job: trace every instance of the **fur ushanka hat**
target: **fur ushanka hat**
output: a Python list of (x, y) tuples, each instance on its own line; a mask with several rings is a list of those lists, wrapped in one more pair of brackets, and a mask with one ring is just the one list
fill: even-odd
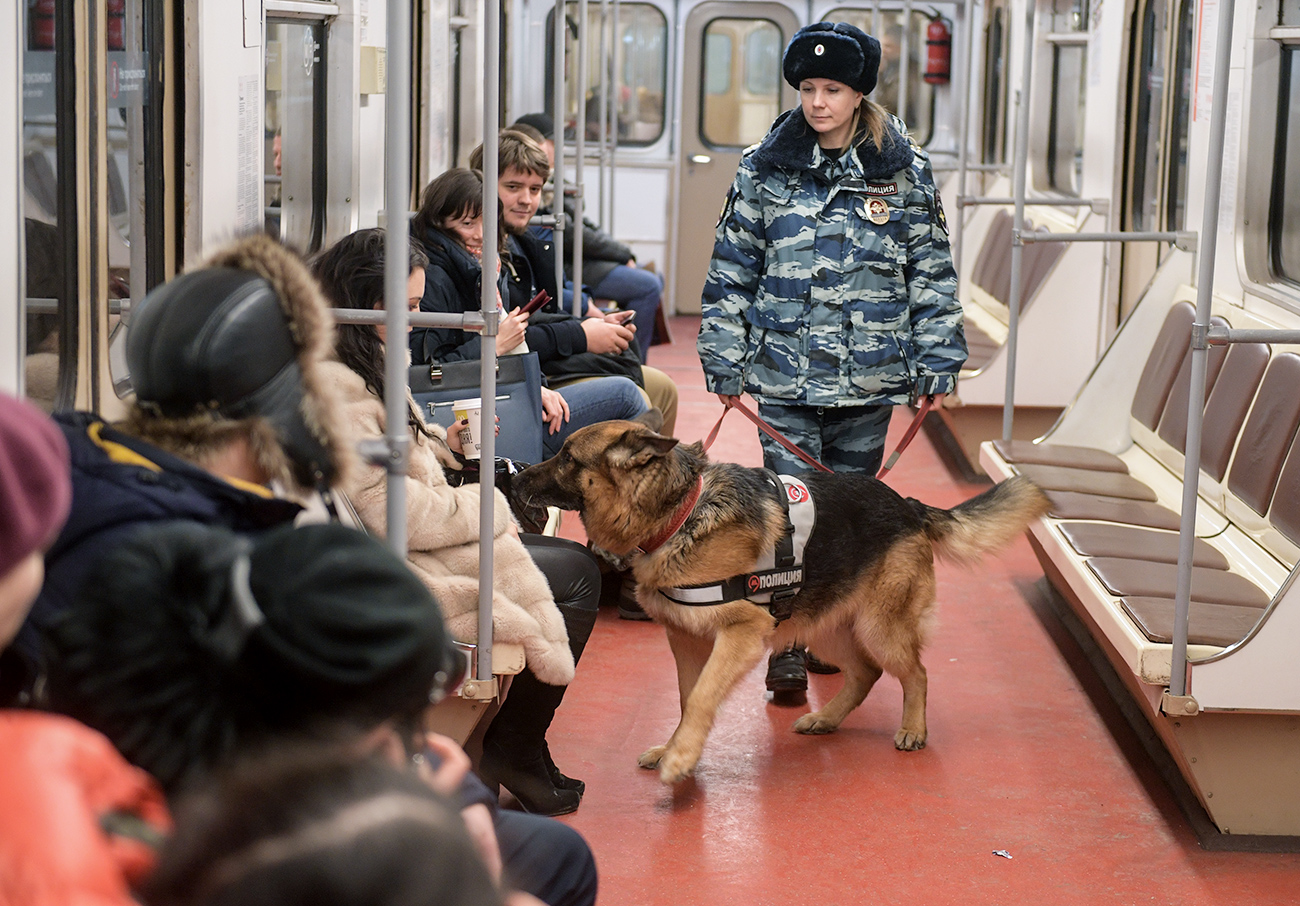
[(797, 89), (804, 79), (825, 78), (840, 82), (864, 94), (869, 94), (876, 84), (881, 55), (881, 48), (878, 40), (849, 23), (818, 22), (798, 29), (786, 50), (783, 61), (783, 73), (787, 82)]

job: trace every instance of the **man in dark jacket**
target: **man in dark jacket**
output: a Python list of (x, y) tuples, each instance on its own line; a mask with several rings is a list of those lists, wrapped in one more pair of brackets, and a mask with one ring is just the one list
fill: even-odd
[[(528, 337), (529, 348), (538, 351), (544, 373), (559, 380), (603, 374), (629, 374), (645, 388), (649, 401), (664, 414), (663, 434), (671, 435), (675, 427), (678, 394), (676, 386), (664, 372), (642, 364), (637, 354), (627, 352), (634, 342), (638, 327), (623, 322), (624, 313), (577, 318), (561, 309), (555, 299), (531, 316)], [(539, 290), (545, 289), (554, 296), (558, 282), (552, 242), (529, 232), (529, 224), (540, 205), (542, 188), (550, 174), (550, 164), (541, 146), (520, 132), (504, 129), (498, 139), (498, 189), (504, 226), (508, 234), (510, 297), (504, 301), (508, 311), (527, 303)], [(561, 322), (575, 343), (567, 354), (558, 352), (548, 360), (533, 340), (534, 328)], [(483, 157), (481, 145), (470, 154), (470, 167), (481, 170)], [(653, 321), (643, 329), (652, 330)]]

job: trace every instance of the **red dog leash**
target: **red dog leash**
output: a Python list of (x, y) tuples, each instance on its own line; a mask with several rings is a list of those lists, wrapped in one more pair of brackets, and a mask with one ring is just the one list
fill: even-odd
[[(733, 402), (724, 403), (724, 411), (704, 441), (703, 447), (706, 452), (715, 441), (728, 411), (734, 407), (747, 417), (761, 430), (803, 461), (819, 471), (830, 473), (834, 471), (811, 457), (773, 428), (755, 412), (738, 400)], [(876, 475), (879, 480), (892, 469), (901, 455), (914, 438), (925, 417), (933, 406), (933, 398), (927, 395), (922, 400), (917, 414), (907, 429), (898, 446)]]

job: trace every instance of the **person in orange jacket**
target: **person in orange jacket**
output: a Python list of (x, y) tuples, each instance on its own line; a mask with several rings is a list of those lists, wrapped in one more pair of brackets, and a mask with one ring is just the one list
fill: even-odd
[[(171, 826), (161, 789), (146, 773), (128, 764), (104, 736), (68, 718), (34, 711), (0, 710), (0, 864), (0, 903), (28, 906), (63, 906), (71, 903), (114, 906), (136, 904), (133, 893), (153, 867), (156, 847)], [(60, 431), (44, 414), (22, 401), (0, 393), (0, 650), (10, 643), (42, 585), (44, 552), (66, 519), (71, 500), (68, 451)]]

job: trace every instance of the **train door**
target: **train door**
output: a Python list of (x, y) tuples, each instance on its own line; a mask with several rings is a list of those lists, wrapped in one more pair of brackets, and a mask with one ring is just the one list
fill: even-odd
[[(1140, 0), (1134, 8), (1129, 70), (1123, 200), (1123, 230), (1156, 231), (1185, 229), (1188, 130), (1190, 123), (1194, 50), (1194, 16), (1196, 4), (1190, 0)], [(1123, 248), (1120, 293), (1120, 318), (1124, 318), (1141, 297), (1169, 246), (1162, 243), (1126, 243)]]
[(712, 251), (715, 225), (744, 148), (762, 139), (778, 113), (797, 104), (797, 93), (781, 78), (781, 54), (800, 24), (795, 14), (784, 5), (766, 2), (733, 2), (705, 2), (691, 10), (685, 21), (682, 65), (681, 136), (678, 153), (677, 221), (674, 279), (677, 312), (694, 313), (700, 311), (700, 297)]
[(26, 253), (26, 278), (24, 371), (27, 395), (47, 409), (77, 406), (113, 414), (114, 396), (128, 390), (122, 348), (124, 322), (131, 303), (174, 272), (177, 256), (178, 127), (174, 100), (177, 5), (168, 0), (109, 0), (96, 4), (57, 3), (52, 0), (22, 0), (23, 156), (21, 172)]

